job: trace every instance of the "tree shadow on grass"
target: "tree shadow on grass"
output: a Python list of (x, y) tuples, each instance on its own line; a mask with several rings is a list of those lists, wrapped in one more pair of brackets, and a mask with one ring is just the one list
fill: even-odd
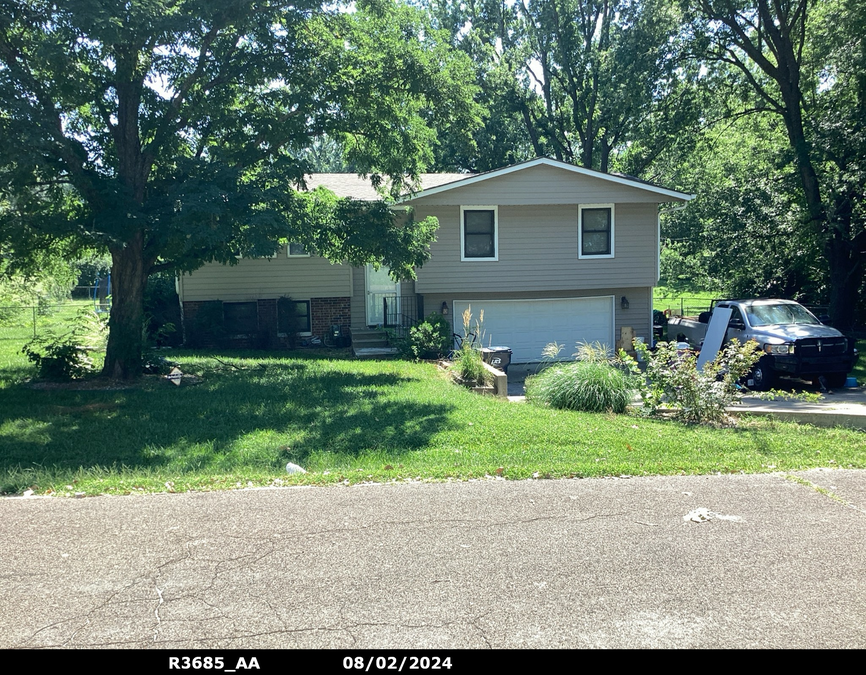
[(455, 406), (429, 398), (423, 377), (354, 367), (351, 362), (327, 365), (314, 360), (270, 361), (263, 366), (233, 367), (203, 373), (200, 385), (175, 387), (160, 377), (145, 380), (138, 388), (113, 391), (57, 389), (46, 391), (20, 385), (0, 389), (0, 473), (39, 472), (39, 466), (62, 471), (103, 467), (220, 473), (247, 468), (269, 469), (283, 466), (287, 460), (302, 464), (313, 452), (324, 451), (340, 456), (354, 457), (371, 452), (385, 452), (395, 457), (427, 447), (435, 434), (452, 426), (448, 415)]
[(36, 369), (31, 365), (23, 365), (19, 366), (8, 366), (0, 370), (0, 389), (7, 387), (16, 385), (34, 376)]

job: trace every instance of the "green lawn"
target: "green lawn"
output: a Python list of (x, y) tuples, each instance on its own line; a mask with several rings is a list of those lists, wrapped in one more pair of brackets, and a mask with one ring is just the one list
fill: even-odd
[[(176, 352), (183, 371), (197, 378), (177, 388), (163, 378), (147, 377), (129, 389), (36, 388), (22, 380), (33, 373), (25, 361), (2, 370), (5, 386), (0, 387), (0, 493), (19, 493), (27, 489), (49, 494), (86, 494), (217, 489), (267, 485), (494, 477), (514, 478), (730, 472), (789, 471), (821, 466), (866, 467), (866, 434), (847, 430), (829, 430), (762, 420), (742, 420), (737, 428), (715, 429), (625, 415), (588, 414), (553, 410), (476, 395), (449, 382), (433, 365), (394, 361), (357, 361), (325, 354)], [(301, 465), (310, 473), (290, 476), (284, 471), (287, 461)]]
[(675, 315), (694, 316), (709, 309), (712, 300), (721, 298), (718, 292), (702, 291), (690, 291), (686, 292), (673, 290), (662, 286), (653, 289), (653, 310), (664, 311), (670, 309)]

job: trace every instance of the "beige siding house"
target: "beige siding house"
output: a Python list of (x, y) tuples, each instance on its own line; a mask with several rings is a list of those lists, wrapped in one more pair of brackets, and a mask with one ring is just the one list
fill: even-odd
[[(396, 207), (412, 206), (418, 218), (434, 215), (440, 223), (429, 261), (417, 271), (417, 280), (394, 284), (383, 271), (332, 264), (292, 247), (271, 260), (241, 260), (237, 266), (209, 265), (179, 280), (179, 290), (186, 321), (204, 301), (221, 300), (229, 315), (256, 322), (256, 330), (275, 331), (279, 326), (276, 305), (279, 297), (290, 296), (300, 314), (307, 317), (306, 332), (323, 336), (334, 323), (355, 330), (438, 312), (448, 316), (459, 333), (461, 313), (469, 307), (475, 317), (484, 309), (485, 346), (510, 346), (515, 363), (539, 361), (545, 345), (554, 341), (564, 345), (563, 356), (570, 355), (577, 341), (598, 341), (613, 345), (624, 326), (632, 327), (635, 335), (649, 340), (652, 334), (652, 288), (658, 280), (659, 203), (689, 201), (693, 196), (623, 176), (597, 172), (550, 159), (541, 158), (482, 174), (429, 174), (421, 177), (422, 190), (403, 199)], [(325, 185), (339, 195), (375, 200), (375, 191), (358, 177), (344, 174), (315, 174), (307, 186)]]

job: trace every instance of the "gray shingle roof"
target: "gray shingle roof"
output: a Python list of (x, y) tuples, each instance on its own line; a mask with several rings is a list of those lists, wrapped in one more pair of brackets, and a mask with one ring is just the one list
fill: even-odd
[[(355, 174), (347, 173), (316, 173), (309, 175), (306, 179), (307, 188), (311, 190), (320, 186), (324, 186), (340, 197), (348, 197), (359, 200), (370, 201), (378, 199), (381, 197), (372, 186), (369, 178), (365, 179)], [(428, 189), (464, 179), (474, 175), (463, 173), (426, 173), (419, 176), (422, 189)]]

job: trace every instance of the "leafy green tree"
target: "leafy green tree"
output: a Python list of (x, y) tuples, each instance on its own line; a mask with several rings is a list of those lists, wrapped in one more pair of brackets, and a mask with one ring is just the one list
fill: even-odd
[(144, 289), (151, 273), (190, 271), (209, 261), (236, 262), (236, 255), (270, 255), (286, 239), (303, 243), (309, 250), (334, 261), (385, 263), (396, 275), (409, 276), (426, 260), (436, 221), (397, 222), (384, 202), (369, 206), (338, 199), (322, 191), (301, 193), (309, 145), (324, 135), (337, 140), (345, 150), (343, 159), (394, 195), (433, 162), (437, 128), (469, 134), (478, 121), (470, 67), (416, 10), (384, 0), (360, 1), (351, 13), (311, 0), (247, 3), (234, 0), (140, 0), (131, 4), (102, 0), (0, 0), (0, 196), (9, 206), (0, 213), (3, 237), (23, 256), (45, 241), (68, 240), (109, 250), (112, 260), (113, 303), (104, 375), (131, 378), (140, 372)]
[(15, 314), (20, 307), (41, 305), (67, 298), (77, 279), (77, 270), (73, 264), (65, 260), (64, 256), (50, 250), (41, 250), (31, 255), (33, 264), (22, 269), (13, 264), (13, 251), (0, 247), (0, 319)]
[(474, 58), (481, 87), (489, 98), (488, 136), (509, 135), (521, 155), (549, 156), (607, 172), (616, 165), (642, 175), (662, 149), (678, 138), (683, 127), (694, 122), (697, 112), (687, 72), (678, 58), (679, 9), (668, 0), (520, 0), (516, 3), (503, 0), (431, 0), (432, 10), (438, 21), (451, 32), (453, 41)]
[(800, 226), (805, 213), (797, 196), (798, 179), (785, 153), (778, 151), (786, 148), (785, 132), (780, 120), (772, 116), (751, 115), (718, 121), (700, 134), (695, 145), (681, 154), (668, 153), (657, 162), (656, 169), (668, 179), (697, 195), (687, 207), (662, 210), (662, 231), (664, 246), (662, 254), (662, 278), (665, 286), (710, 289), (726, 297), (774, 296), (788, 297), (811, 303), (821, 296), (826, 279), (816, 271), (816, 253), (813, 243)]
[(511, 58), (516, 44), (515, 24), (516, 12), (514, 4), (497, 0), (469, 0), (465, 2), (453, 0), (416, 0), (416, 4), (429, 12), (435, 25), (450, 35), (451, 43), (469, 57), (474, 69), (474, 81), (477, 86), (476, 101), (483, 110), (483, 124), (476, 129), (472, 139), (468, 141), (464, 135), (440, 134), (436, 165), (437, 169), (447, 171), (464, 170), (479, 172), (497, 169), (535, 156), (529, 133), (520, 114), (520, 105), (526, 85)]
[(696, 45), (713, 60), (722, 64), (728, 72), (736, 72), (753, 95), (747, 102), (747, 108), (776, 116), (783, 121), (790, 163), (796, 172), (804, 215), (796, 227), (800, 239), (808, 239), (828, 283), (830, 314), (837, 326), (847, 329), (854, 324), (866, 262), (866, 175), (862, 161), (866, 148), (863, 131), (866, 120), (866, 50), (862, 39), (866, 29), (866, 7), (857, 0), (750, 0), (738, 2), (701, 0), (693, 5), (692, 28)]

